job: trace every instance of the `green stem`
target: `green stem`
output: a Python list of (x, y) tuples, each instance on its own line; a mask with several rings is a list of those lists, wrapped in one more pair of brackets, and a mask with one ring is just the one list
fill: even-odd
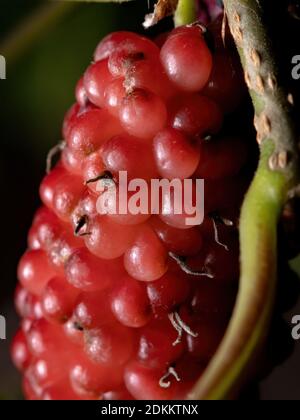
[(203, 378), (196, 386), (190, 397), (204, 399), (223, 399), (232, 396), (237, 389), (237, 385), (244, 381), (267, 334), (276, 291), (277, 265), (277, 225), (290, 188), (297, 184), (299, 167), (297, 143), (297, 138), (291, 116), (291, 96), (282, 88), (272, 46), (263, 19), (263, 0), (224, 0), (225, 9), (231, 31), (238, 48), (255, 111), (255, 122), (261, 154), (259, 167), (243, 204), (240, 221), (241, 273), (239, 293), (235, 309), (226, 335), (217, 353)]
[(33, 43), (40, 38), (42, 34), (60, 19), (74, 7), (76, 3), (63, 1), (56, 1), (56, 2), (45, 4), (36, 10), (16, 28), (12, 34), (0, 45), (1, 54), (4, 55), (8, 63), (11, 64), (24, 54), (28, 48), (30, 48)]
[(174, 22), (176, 27), (189, 24), (194, 22), (196, 19), (196, 1), (194, 0), (179, 0), (176, 11), (174, 17)]

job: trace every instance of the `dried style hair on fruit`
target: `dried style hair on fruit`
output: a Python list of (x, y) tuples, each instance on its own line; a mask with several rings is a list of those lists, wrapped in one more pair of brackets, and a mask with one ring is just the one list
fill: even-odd
[[(48, 155), (48, 171), (41, 183), (40, 196), (43, 205), (36, 214), (28, 237), (28, 249), (20, 261), (18, 271), (19, 284), (15, 299), (17, 309), (22, 321), (11, 348), (12, 360), (22, 373), (24, 396), (30, 400), (185, 399), (196, 382), (202, 375), (218, 347), (226, 329), (233, 307), (239, 274), (239, 242), (236, 222), (242, 200), (252, 174), (252, 146), (238, 121), (249, 118), (243, 106), (244, 89), (239, 64), (233, 48), (216, 43), (214, 50), (208, 46), (201, 25), (176, 28), (156, 42), (134, 33), (118, 32), (108, 35), (97, 46), (93, 61), (77, 84), (75, 94), (76, 102), (66, 115), (63, 125), (63, 142)], [(159, 214), (101, 215), (97, 212), (98, 184), (118, 189), (120, 171), (125, 171), (129, 180), (142, 179), (148, 186), (152, 179), (179, 180), (180, 186), (186, 180), (204, 179), (205, 190), (204, 223), (194, 226), (187, 225), (185, 213), (177, 214), (174, 207), (165, 208), (170, 200), (163, 194)], [(52, 158), (56, 152), (61, 152), (60, 160), (54, 165)], [(216, 24), (213, 36), (218, 39), (220, 27)]]

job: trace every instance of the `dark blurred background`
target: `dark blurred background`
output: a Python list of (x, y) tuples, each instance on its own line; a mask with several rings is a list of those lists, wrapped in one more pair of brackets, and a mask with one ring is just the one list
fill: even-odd
[[(91, 59), (95, 46), (104, 35), (114, 30), (127, 29), (141, 32), (143, 17), (148, 10), (147, 0), (141, 0), (124, 5), (41, 1), (43, 0), (1, 0), (0, 29), (0, 55), (5, 55), (7, 62), (7, 80), (0, 80), (0, 134), (1, 138), (0, 171), (1, 189), (0, 230), (2, 237), (0, 252), (2, 274), (0, 284), (0, 314), (5, 316), (7, 321), (7, 341), (0, 341), (0, 399), (21, 399), (20, 378), (9, 360), (9, 343), (19, 323), (13, 307), (13, 293), (16, 283), (16, 269), (19, 258), (26, 248), (26, 233), (29, 228), (33, 214), (39, 203), (38, 188), (45, 171), (46, 154), (61, 138), (62, 117), (74, 100), (74, 86)], [(262, 382), (258, 389), (256, 385), (247, 392), (247, 398), (276, 399), (300, 399), (300, 342), (293, 346), (289, 343), (288, 357)], [(291, 322), (292, 315), (300, 314), (300, 304), (286, 314), (285, 334), (283, 340), (290, 340)], [(294, 268), (300, 268), (300, 264), (294, 261)], [(298, 290), (295, 286), (295, 297)]]

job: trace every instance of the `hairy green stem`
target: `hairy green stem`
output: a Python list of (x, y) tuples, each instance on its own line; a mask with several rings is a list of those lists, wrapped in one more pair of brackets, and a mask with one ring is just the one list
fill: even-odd
[(277, 264), (277, 225), (290, 188), (297, 182), (299, 165), (297, 143), (297, 138), (291, 116), (292, 98), (282, 87), (273, 49), (264, 23), (263, 0), (224, 0), (225, 9), (231, 31), (239, 51), (245, 74), (245, 78), (252, 98), (255, 111), (255, 124), (261, 152), (260, 162), (257, 172), (243, 204), (240, 223), (241, 271), (240, 286), (236, 306), (226, 335), (217, 353), (203, 378), (196, 386), (190, 397), (204, 399), (225, 399), (235, 394), (238, 384), (243, 382), (249, 373), (249, 368), (255, 359), (258, 350), (264, 341), (267, 334), (276, 290)]

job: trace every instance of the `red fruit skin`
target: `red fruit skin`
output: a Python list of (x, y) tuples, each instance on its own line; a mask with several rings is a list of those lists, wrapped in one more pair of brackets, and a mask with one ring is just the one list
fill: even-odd
[(40, 392), (36, 389), (33, 386), (28, 378), (29, 377), (24, 376), (22, 383), (22, 387), (23, 393), (26, 399), (26, 400), (31, 401), (41, 400), (41, 390)]
[(13, 361), (13, 362), (17, 368), (21, 371), (22, 371), (26, 370), (28, 366), (29, 366), (31, 361), (31, 357), (24, 332), (20, 329), (15, 336), (11, 344), (11, 353)]
[(43, 314), (39, 297), (34, 295), (30, 293), (25, 289), (19, 285), (18, 286), (15, 293), (15, 298), (14, 298), (16, 310), (19, 316), (25, 319), (32, 320), (41, 318)]
[(53, 241), (47, 250), (48, 257), (51, 262), (55, 267), (57, 274), (63, 274), (64, 267), (69, 258), (78, 248), (82, 246), (82, 239), (76, 237), (72, 231), (69, 226), (65, 226), (64, 231), (58, 238)]
[[(116, 176), (117, 176), (120, 171), (126, 171), (128, 180), (139, 178), (149, 180), (158, 176), (158, 174), (154, 159), (151, 158), (152, 150), (151, 146), (143, 143), (135, 137), (125, 134), (120, 135), (110, 139), (104, 144), (101, 150), (101, 154), (105, 167)], [(141, 155), (143, 156), (147, 156), (147, 160), (140, 160)]]
[(198, 166), (200, 157), (199, 148), (197, 144), (193, 144), (190, 140), (177, 130), (168, 128), (158, 133), (154, 139), (154, 153), (158, 170), (161, 176), (161, 177), (171, 179), (178, 178), (183, 179), (191, 177)]
[(165, 275), (158, 280), (147, 284), (147, 292), (151, 305), (153, 311), (157, 316), (161, 316), (172, 312), (189, 297), (190, 291), (190, 287), (189, 282), (187, 276), (182, 272), (173, 270), (173, 273), (170, 269)]
[(198, 166), (195, 172), (195, 175), (200, 178), (209, 179), (224, 179), (224, 178), (236, 176), (247, 160), (248, 148), (247, 142), (243, 139), (238, 137), (229, 137), (231, 138), (224, 137), (211, 142), (209, 141), (202, 141), (200, 147), (200, 157)]
[(88, 97), (87, 92), (84, 85), (84, 78), (82, 77), (78, 82), (76, 86), (75, 94), (77, 102), (81, 107), (85, 107), (88, 103)]
[[(167, 110), (163, 101), (156, 95), (148, 91), (140, 89), (135, 89), (134, 91), (129, 93), (123, 100), (119, 112), (119, 116), (122, 126), (129, 134), (140, 138), (144, 140), (150, 140), (159, 130), (163, 129), (167, 121)], [(151, 114), (151, 120), (147, 118)]]
[(113, 284), (113, 283), (121, 274), (124, 270), (120, 263), (118, 264), (114, 261), (105, 260), (97, 258), (84, 248), (81, 248), (72, 254), (65, 266), (65, 272), (68, 282), (74, 287), (83, 291), (91, 292), (94, 291), (103, 291)]
[(184, 343), (180, 343), (176, 345), (173, 345), (177, 338), (177, 333), (171, 324), (170, 320), (166, 316), (158, 320), (155, 320), (142, 329), (139, 341), (138, 358), (144, 363), (149, 366), (157, 368), (157, 367), (161, 368), (175, 362), (182, 354), (184, 350)]
[(84, 189), (81, 178), (77, 178), (73, 175), (69, 175), (64, 178), (60, 184), (56, 185), (54, 190), (53, 203), (53, 209), (57, 216), (63, 221), (67, 223), (70, 219), (70, 216), (80, 197), (83, 193)]
[(134, 328), (140, 328), (147, 324), (151, 318), (152, 312), (150, 302), (147, 295), (146, 287), (141, 283), (126, 275), (121, 281), (119, 285), (115, 289), (112, 295), (111, 304), (112, 311), (119, 322), (126, 326)]
[(101, 399), (91, 394), (86, 397), (75, 392), (71, 385), (69, 378), (65, 378), (56, 384), (48, 387), (44, 390), (42, 394), (41, 399), (45, 401), (67, 401), (88, 400), (96, 400)]
[(191, 308), (192, 312), (196, 315), (207, 315), (212, 318), (222, 318), (226, 319), (230, 317), (232, 309), (233, 308), (236, 296), (236, 292), (235, 288), (222, 287), (210, 279), (207, 279), (196, 285), (194, 293), (191, 302)]
[(129, 43), (129, 46), (138, 43), (138, 47), (146, 45), (151, 45), (147, 39), (136, 34), (131, 32), (123, 31), (114, 32), (102, 39), (98, 45), (94, 54), (94, 60), (97, 61), (102, 60), (107, 58), (118, 48), (121, 43)]
[(207, 82), (211, 72), (212, 66), (212, 56), (202, 36), (202, 29), (195, 27), (188, 28), (186, 27), (182, 30), (173, 32), (162, 47), (161, 52), (161, 60), (167, 74), (174, 84), (180, 89), (186, 91), (195, 92), (201, 90)]
[(165, 388), (160, 387), (159, 382), (160, 378), (165, 374), (165, 370), (152, 368), (145, 364), (137, 362), (133, 362), (126, 367), (125, 376), (125, 383), (127, 388), (136, 400), (178, 400), (183, 398), (191, 388), (193, 384), (192, 382), (176, 382), (175, 378), (172, 378), (172, 386)]
[(44, 251), (40, 250), (32, 250), (26, 252), (20, 261), (18, 268), (18, 277), (20, 282), (22, 286), (35, 295), (40, 295), (43, 289), (47, 283), (55, 274), (55, 270), (50, 264), (48, 258)]
[(83, 179), (89, 190), (95, 193), (96, 193), (97, 189), (97, 182), (90, 182), (90, 181), (95, 179), (101, 175), (105, 171), (105, 167), (104, 164), (100, 150), (99, 150), (87, 156), (82, 162), (82, 165), (81, 170), (82, 168)]
[[(53, 385), (62, 379), (68, 370), (74, 356), (76, 357), (75, 349), (72, 343), (66, 339), (64, 332), (63, 327), (57, 324), (48, 323), (45, 319), (41, 319), (33, 322), (28, 332), (26, 333), (28, 345), (31, 353), (34, 357), (33, 362), (27, 370), (26, 374), (31, 382), (43, 390), (45, 388)], [(60, 357), (56, 357), (58, 353)]]
[(118, 117), (119, 113), (119, 110), (123, 99), (126, 95), (125, 82), (124, 78), (120, 77), (111, 81), (105, 88), (103, 102), (104, 100), (104, 105), (113, 116)]
[(170, 33), (168, 32), (164, 32), (156, 36), (154, 40), (157, 46), (161, 49), (164, 44), (166, 41)]
[(153, 62), (151, 61), (157, 62), (159, 55), (159, 49), (153, 42), (146, 38), (141, 36), (137, 35), (135, 37), (131, 35), (131, 38), (125, 37), (123, 41), (119, 43), (118, 47), (110, 54), (108, 62), (108, 67), (112, 75), (116, 77), (125, 76), (130, 67), (135, 64), (141, 62), (148, 61)]
[(40, 186), (40, 197), (45, 206), (46, 206), (50, 209), (53, 210), (54, 204), (54, 194), (56, 185), (61, 182), (68, 173), (67, 172), (63, 167), (61, 164), (58, 164), (50, 173), (45, 176)]
[(199, 229), (195, 227), (190, 229), (180, 230), (168, 225), (155, 216), (151, 218), (150, 223), (156, 233), (169, 251), (182, 256), (190, 256), (196, 254), (200, 251), (203, 246), (203, 239)]
[(132, 246), (127, 251), (124, 256), (124, 265), (129, 275), (138, 280), (147, 282), (156, 280), (164, 275), (168, 268), (168, 258), (167, 253), (154, 231), (149, 227), (144, 227), (144, 228), (137, 237)]
[(186, 343), (189, 355), (199, 362), (203, 363), (204, 365), (208, 363), (215, 353), (224, 335), (226, 324), (223, 320), (210, 319), (209, 317), (198, 317), (190, 314), (187, 308), (182, 307), (180, 314), (181, 318), (191, 329), (197, 336), (195, 337), (189, 334), (186, 335)]
[(79, 294), (79, 291), (73, 287), (68, 283), (64, 277), (54, 277), (49, 281), (44, 290), (41, 297), (42, 308), (44, 317), (48, 320), (54, 322), (64, 322), (69, 319), (70, 315), (72, 314), (73, 308)]
[[(23, 375), (24, 396), (30, 400), (46, 400), (185, 399), (213, 356), (222, 338), (231, 316), (238, 287), (239, 267), (239, 242), (236, 228), (240, 207), (251, 177), (247, 138), (229, 124), (236, 119), (236, 113), (223, 125), (223, 119), (241, 100), (239, 69), (232, 51), (225, 51), (219, 36), (220, 26), (213, 30), (216, 50), (209, 51), (199, 24), (177, 28), (154, 42), (142, 36), (128, 32), (117, 32), (107, 36), (96, 48), (94, 60), (77, 84), (75, 91), (76, 102), (66, 114), (63, 125), (64, 146), (59, 161), (41, 183), (40, 194), (43, 205), (36, 213), (28, 237), (28, 249), (20, 262), (18, 270), (19, 283), (15, 295), (16, 309), (21, 318), (20, 328), (11, 346), (12, 359)], [(187, 224), (196, 214), (196, 209), (187, 208), (179, 215), (172, 199), (177, 195), (161, 187), (159, 201), (148, 192), (148, 208), (139, 203), (137, 191), (141, 182), (148, 188), (152, 180), (172, 182), (186, 193), (187, 181), (191, 181), (191, 196), (188, 204), (197, 205), (198, 225)], [(125, 199), (120, 195), (122, 175), (126, 171), (130, 189)], [(205, 202), (195, 202), (199, 197), (197, 177), (205, 180)], [(123, 215), (120, 204), (125, 208), (135, 206), (136, 212)], [(116, 196), (106, 196), (108, 186), (115, 186)], [(233, 226), (224, 226), (221, 219), (233, 221)], [(211, 277), (198, 276), (197, 271), (206, 271)], [(117, 214), (110, 214), (116, 206)]]
[[(236, 233), (234, 234), (225, 231), (221, 236), (220, 239), (223, 246), (213, 241), (211, 241), (207, 244), (206, 249), (199, 253), (197, 256), (188, 258), (188, 266), (197, 271), (203, 269), (205, 266), (206, 271), (212, 275), (215, 281), (228, 284), (229, 286), (234, 285), (239, 277), (239, 262), (238, 258), (239, 254), (239, 245), (237, 241)], [(228, 248), (226, 250), (224, 246)]]
[(151, 59), (138, 60), (131, 63), (126, 70), (125, 75), (123, 86), (124, 86), (126, 92), (138, 88), (148, 90), (166, 100), (171, 98), (176, 95), (176, 91), (172, 82), (168, 79), (167, 75), (164, 70), (160, 61), (159, 62), (155, 56), (155, 60)]
[[(94, 195), (90, 189), (86, 188), (80, 198), (78, 202), (71, 215), (71, 219), (73, 235), (76, 239), (80, 241), (79, 244), (82, 245), (83, 241), (83, 237), (89, 233), (89, 220), (97, 216), (97, 196)], [(80, 221), (83, 217), (86, 218), (86, 222), (80, 228)]]
[[(119, 224), (125, 226), (135, 226), (144, 224), (151, 216), (151, 192), (146, 192), (148, 201), (147, 205), (145, 207), (144, 205), (140, 207), (140, 199), (136, 196), (136, 192), (129, 192), (124, 196), (123, 192), (124, 190), (116, 186), (115, 194), (106, 197), (105, 204), (105, 212), (107, 215), (106, 217), (114, 223)], [(125, 215), (124, 213), (125, 208)]]
[(123, 255), (128, 248), (132, 243), (136, 234), (136, 226), (128, 226), (117, 224), (115, 223), (105, 216), (100, 217), (98, 216), (89, 223), (89, 230), (91, 234), (85, 237), (85, 243), (90, 252), (99, 258), (104, 259), (115, 259)]
[(114, 400), (112, 401), (121, 400), (132, 400), (134, 399), (130, 393), (129, 393), (125, 387), (122, 388), (106, 392), (103, 394), (102, 395), (103, 400)]
[(77, 300), (71, 320), (77, 324), (82, 330), (95, 329), (104, 325), (108, 323), (112, 324), (115, 319), (111, 309), (110, 300), (109, 296), (107, 295), (107, 291), (98, 291), (96, 292), (85, 292), (80, 295)]
[[(40, 319), (35, 321), (34, 321), (30, 329), (26, 335), (29, 348), (33, 356), (40, 357), (48, 353), (53, 353), (61, 347), (63, 347), (64, 338), (62, 329), (60, 325), (53, 324), (48, 322), (44, 319)], [(64, 352), (68, 351), (64, 348)]]
[(69, 319), (63, 326), (64, 333), (67, 339), (68, 340), (74, 345), (78, 347), (83, 346), (84, 341), (83, 328), (78, 323), (76, 317), (70, 317)]
[(76, 120), (76, 118), (79, 113), (81, 108), (79, 104), (77, 103), (76, 103), (72, 105), (72, 106), (67, 112), (64, 119), (62, 133), (64, 139), (66, 139), (69, 135), (73, 125)]
[(98, 364), (106, 367), (112, 370), (124, 366), (132, 356), (135, 350), (135, 332), (131, 329), (121, 325), (119, 323), (113, 322), (114, 323), (104, 325), (96, 329), (89, 330), (85, 332), (85, 344), (84, 349), (89, 358)]
[(103, 60), (92, 64), (90, 66), (85, 73), (83, 80), (83, 85), (87, 95), (88, 99), (96, 106), (101, 107), (104, 105), (104, 96), (105, 88), (113, 79), (108, 69), (108, 60)]
[(48, 208), (54, 211), (61, 221), (65, 222), (69, 222), (70, 215), (84, 190), (81, 177), (73, 176), (60, 165), (58, 165), (51, 173), (47, 175), (42, 182), (40, 189), (40, 195), (43, 202)]
[(238, 57), (233, 54), (229, 55), (227, 51), (218, 50), (214, 57), (214, 63), (212, 72), (209, 80), (203, 92), (206, 95), (217, 103), (226, 114), (233, 112), (240, 104), (246, 95), (245, 82), (244, 84), (243, 74)]
[(132, 39), (130, 38), (136, 39), (136, 35), (129, 32), (124, 31), (120, 31), (118, 32), (114, 32), (108, 35), (101, 40), (96, 49), (94, 53), (94, 60), (97, 61), (105, 59), (109, 57), (112, 52), (116, 49), (120, 42), (124, 41), (124, 39)]
[(117, 120), (104, 110), (95, 108), (77, 116), (76, 120), (73, 125), (68, 136), (66, 137), (67, 143), (71, 150), (78, 153), (83, 157), (95, 151), (109, 138), (120, 133), (121, 129)]
[(42, 356), (34, 360), (26, 372), (31, 383), (34, 388), (38, 390), (39, 399), (41, 398), (42, 392), (45, 388), (52, 386), (56, 383), (62, 380), (63, 376), (64, 369), (66, 368), (66, 362), (61, 363), (61, 361), (56, 362), (54, 355), (50, 353), (46, 353)]
[[(200, 226), (202, 224), (205, 210), (205, 192), (201, 186), (200, 184), (196, 184), (196, 181), (192, 179), (187, 186), (183, 180), (175, 179), (172, 182), (172, 187), (170, 191), (166, 188), (162, 188), (161, 195), (161, 205), (159, 217), (165, 224), (177, 229), (191, 229), (196, 226)], [(204, 190), (206, 186), (204, 182)]]
[(65, 169), (72, 174), (79, 176), (82, 176), (82, 159), (81, 154), (77, 152), (72, 150), (68, 147), (67, 146), (63, 149), (61, 157), (62, 163), (62, 164)]
[(109, 366), (104, 366), (94, 362), (87, 357), (83, 352), (77, 352), (75, 360), (71, 362), (70, 377), (73, 389), (80, 395), (86, 395), (91, 392), (98, 395), (109, 391), (122, 385), (123, 378), (122, 369), (117, 368), (113, 369)]
[(219, 132), (223, 123), (223, 114), (220, 108), (215, 101), (206, 96), (195, 94), (187, 94), (178, 97), (171, 101), (170, 106), (169, 123), (176, 129), (181, 131), (190, 136), (197, 136), (198, 138), (202, 138), (208, 135), (214, 134)]
[(52, 211), (46, 207), (41, 207), (37, 212), (34, 218), (32, 226), (29, 232), (28, 239), (28, 243), (29, 249), (41, 249), (46, 250), (50, 247), (54, 240), (58, 238), (63, 231), (63, 227), (58, 218), (54, 215)]

